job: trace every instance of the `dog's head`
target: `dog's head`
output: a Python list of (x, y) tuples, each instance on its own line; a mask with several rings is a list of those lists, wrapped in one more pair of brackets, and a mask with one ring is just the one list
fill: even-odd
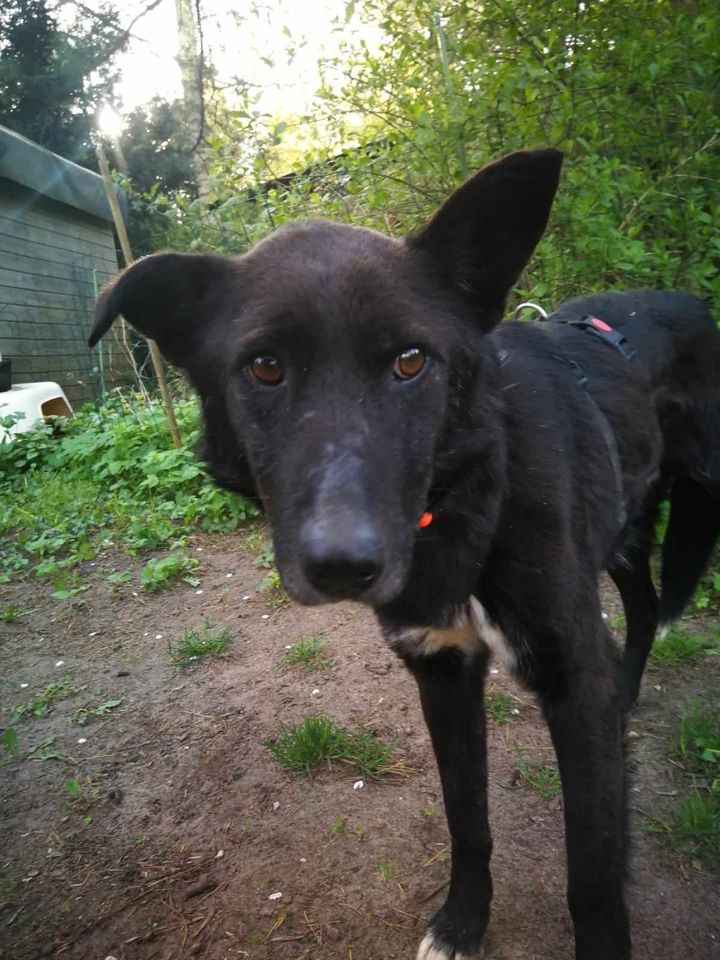
[(236, 491), (260, 493), (271, 522), (278, 566), (287, 592), (305, 604), (354, 597), (377, 607), (390, 601), (402, 590), (410, 569), (419, 520), (440, 470), (458, 470), (458, 458), (472, 457), (472, 446), (458, 440), (463, 427), (479, 433), (473, 410), (483, 358), (483, 335), (501, 319), (505, 298), (544, 231), (559, 176), (562, 155), (553, 150), (517, 153), (483, 169), (459, 189), (422, 230), (400, 242), (369, 230), (323, 221), (301, 222), (278, 230), (241, 258), (163, 253), (138, 261), (105, 290), (98, 303), (90, 344), (94, 346), (119, 314), (158, 344), (167, 359), (185, 369), (202, 400), (205, 425), (204, 455), (217, 482)]

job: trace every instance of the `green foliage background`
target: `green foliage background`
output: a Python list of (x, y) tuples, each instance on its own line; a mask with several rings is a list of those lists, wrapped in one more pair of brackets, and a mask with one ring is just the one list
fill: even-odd
[(567, 152), (565, 174), (549, 230), (519, 291), (551, 305), (577, 293), (611, 287), (655, 286), (689, 289), (712, 300), (720, 313), (720, 119), (720, 13), (714, 0), (598, 0), (594, 2), (491, 0), (481, 5), (455, 0), (441, 4), (422, 0), (362, 0), (345, 11), (382, 30), (380, 46), (351, 41), (336, 59), (322, 63), (324, 82), (311, 115), (280, 119), (264, 114), (250, 98), (226, 112), (209, 143), (215, 163), (199, 199), (186, 191), (167, 195), (160, 187), (134, 199), (136, 244), (145, 252), (163, 247), (241, 252), (274, 227), (298, 216), (325, 216), (373, 226), (399, 235), (417, 226), (465, 176), (489, 160), (517, 148), (551, 144)]

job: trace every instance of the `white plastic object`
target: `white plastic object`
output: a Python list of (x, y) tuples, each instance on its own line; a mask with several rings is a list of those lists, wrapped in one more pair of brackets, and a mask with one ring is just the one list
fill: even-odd
[(14, 384), (9, 391), (0, 391), (0, 418), (22, 412), (26, 415), (9, 428), (0, 427), (0, 441), (6, 440), (13, 435), (29, 431), (38, 420), (51, 416), (64, 416), (70, 418), (75, 414), (61, 386), (54, 382), (37, 382), (31, 383)]

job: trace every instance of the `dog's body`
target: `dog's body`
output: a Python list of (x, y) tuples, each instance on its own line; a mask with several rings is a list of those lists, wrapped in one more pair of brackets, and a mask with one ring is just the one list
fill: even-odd
[[(634, 700), (657, 622), (657, 602), (646, 561), (658, 498), (671, 481), (681, 492), (673, 502), (665, 561), (687, 548), (699, 577), (715, 536), (672, 523), (674, 513), (688, 517), (688, 484), (711, 500), (716, 424), (704, 408), (711, 379), (697, 351), (720, 353), (713, 323), (695, 298), (649, 292), (572, 301), (542, 325), (498, 324), (507, 293), (544, 230), (561, 166), (557, 151), (514, 154), (481, 172), (457, 192), (421, 232), (401, 243), (368, 231), (318, 221), (280, 230), (241, 259), (162, 254), (135, 264), (101, 297), (90, 343), (96, 342), (120, 312), (187, 372), (203, 400), (206, 460), (220, 484), (262, 497), (271, 522), (279, 569), (288, 592), (306, 604), (353, 597), (374, 607), (390, 644), (414, 672), (440, 770), (453, 849), (450, 892), (419, 950), (421, 960), (476, 957), (481, 948), (491, 897), (483, 686), (490, 649), (503, 652), (525, 684), (538, 695), (558, 754), (565, 800), (570, 904), (579, 960), (626, 960), (631, 952), (624, 899), (625, 829), (623, 706)], [(596, 577), (606, 567), (618, 583), (629, 618), (623, 689), (614, 650), (601, 616)], [(634, 359), (566, 321), (592, 312), (626, 334)], [(674, 590), (668, 613), (675, 617), (693, 585), (686, 577)]]

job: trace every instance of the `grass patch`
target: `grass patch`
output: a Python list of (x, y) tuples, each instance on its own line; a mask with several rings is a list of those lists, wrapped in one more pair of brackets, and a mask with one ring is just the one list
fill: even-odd
[(546, 801), (560, 795), (562, 788), (560, 775), (557, 769), (547, 764), (541, 763), (530, 764), (522, 753), (518, 752), (516, 771), (518, 780), (524, 783), (536, 791), (542, 799)]
[(299, 667), (307, 673), (324, 670), (332, 666), (332, 659), (330, 655), (328, 642), (318, 635), (308, 636), (302, 636), (280, 660), (280, 667)]
[(508, 724), (512, 721), (513, 717), (519, 715), (519, 710), (514, 706), (514, 702), (512, 697), (506, 693), (496, 690), (491, 690), (486, 694), (485, 701), (486, 712), (497, 724), (502, 725)]
[(214, 627), (206, 620), (201, 630), (195, 630), (189, 629), (185, 631), (181, 640), (175, 645), (168, 643), (167, 652), (172, 663), (180, 667), (186, 667), (209, 657), (218, 656), (226, 650), (230, 642), (231, 638), (229, 630)]
[(388, 743), (379, 738), (374, 730), (363, 728), (351, 731), (343, 727), (325, 715), (316, 714), (305, 717), (300, 724), (283, 727), (277, 739), (266, 741), (265, 745), (282, 768), (290, 772), (310, 774), (321, 766), (331, 767), (335, 764), (345, 765), (355, 774), (370, 778), (378, 778), (386, 775), (405, 773), (406, 769), (393, 755), (395, 743)]
[(665, 636), (656, 638), (653, 645), (650, 658), (652, 663), (663, 666), (669, 666), (696, 661), (709, 654), (720, 653), (720, 637), (717, 632), (711, 634), (689, 633), (679, 628), (672, 628)]
[(330, 825), (330, 833), (334, 838), (345, 833), (346, 825), (346, 818), (342, 816), (337, 816)]
[(38, 718), (45, 717), (50, 713), (57, 702), (71, 697), (80, 691), (74, 686), (71, 675), (65, 675), (59, 680), (51, 683), (33, 697), (25, 702), (14, 707), (11, 716), (11, 726), (24, 717), (31, 716)]
[(396, 875), (396, 867), (386, 858), (384, 857), (379, 860), (378, 868), (382, 882), (386, 883), (393, 879)]
[(663, 835), (673, 847), (694, 858), (709, 868), (717, 871), (720, 867), (720, 781), (714, 781), (705, 789), (694, 788), (690, 796), (675, 804), (664, 818), (656, 817), (650, 819), (648, 828), (650, 832)]

